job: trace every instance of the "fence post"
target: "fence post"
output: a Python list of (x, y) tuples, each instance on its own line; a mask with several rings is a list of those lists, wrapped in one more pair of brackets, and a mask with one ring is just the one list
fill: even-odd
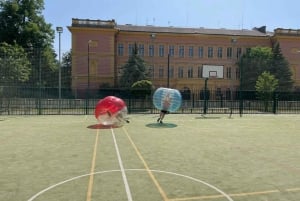
[(242, 117), (243, 111), (243, 103), (242, 90), (240, 90), (239, 97), (239, 111), (240, 117)]
[(204, 114), (208, 114), (207, 113), (208, 100), (206, 99), (208, 99), (207, 94), (207, 84), (208, 78), (206, 78), (205, 81), (204, 96)]
[(276, 92), (274, 92), (273, 99), (273, 113), (276, 114), (277, 113), (278, 101), (278, 94), (277, 96)]

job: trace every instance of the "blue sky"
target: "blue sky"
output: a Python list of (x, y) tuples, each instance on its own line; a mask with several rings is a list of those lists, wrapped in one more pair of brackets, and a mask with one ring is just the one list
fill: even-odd
[[(219, 28), (234, 29), (251, 29), (254, 27), (267, 26), (267, 31), (272, 31), (277, 28), (285, 28), (300, 29), (300, 1), (296, 0), (146, 0), (53, 0), (44, 0), (45, 6), (43, 14), (47, 23), (51, 23), (54, 30), (56, 26), (61, 26), (65, 29), (61, 36), (61, 48), (62, 52), (69, 51), (71, 47), (71, 34), (66, 26), (71, 26), (72, 18), (109, 20), (115, 19), (118, 24), (149, 25), (160, 26), (191, 27)], [(58, 34), (56, 34), (54, 49), (58, 52), (59, 45)]]

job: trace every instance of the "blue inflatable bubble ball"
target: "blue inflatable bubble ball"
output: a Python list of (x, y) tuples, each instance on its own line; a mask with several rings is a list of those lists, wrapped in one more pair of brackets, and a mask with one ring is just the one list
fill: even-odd
[(181, 107), (182, 99), (181, 93), (178, 90), (169, 88), (164, 88), (163, 87), (156, 89), (156, 90), (153, 95), (153, 103), (155, 107), (159, 110), (163, 110), (171, 112), (175, 112), (176, 111)]

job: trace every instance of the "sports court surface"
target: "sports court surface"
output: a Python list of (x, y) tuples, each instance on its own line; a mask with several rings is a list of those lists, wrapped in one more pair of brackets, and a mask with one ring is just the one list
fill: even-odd
[(118, 128), (97, 129), (95, 116), (63, 116), (0, 116), (0, 200), (7, 201), (204, 201), (300, 201), (300, 115), (245, 115), (241, 117), (237, 116), (208, 115), (204, 117), (199, 114), (170, 114), (166, 116), (163, 125), (156, 122), (158, 115), (154, 114), (131, 114), (130, 123)]

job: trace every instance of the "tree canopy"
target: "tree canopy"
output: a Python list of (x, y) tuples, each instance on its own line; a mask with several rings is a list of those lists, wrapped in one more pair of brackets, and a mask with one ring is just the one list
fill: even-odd
[(7, 0), (0, 2), (0, 43), (4, 42), (11, 45), (17, 45), (25, 50), (27, 56), (31, 63), (31, 73), (28, 80), (32, 83), (38, 84), (40, 77), (40, 70), (44, 76), (43, 79), (43, 83), (49, 86), (57, 84), (57, 79), (53, 80), (53, 78), (57, 73), (58, 63), (55, 59), (56, 55), (53, 49), (53, 42), (55, 34), (55, 31), (51, 29), (51, 24), (46, 23), (42, 14), (42, 10), (44, 9), (44, 0)]
[(120, 78), (120, 87), (131, 87), (133, 83), (134, 83), (141, 80), (149, 80), (151, 74), (149, 70), (146, 65), (145, 61), (138, 55), (138, 49), (136, 43), (135, 45), (132, 53), (129, 57), (128, 61), (122, 68), (122, 74)]
[(272, 50), (273, 54), (272, 60), (271, 67), (272, 68), (268, 69), (270, 73), (274, 75), (277, 80), (278, 78), (278, 90), (281, 91), (290, 91), (292, 88), (293, 84), (292, 77), (292, 73), (289, 67), (289, 65), (288, 61), (284, 58), (282, 54), (281, 49), (278, 43), (276, 43)]
[(0, 58), (0, 79), (1, 83), (10, 84), (10, 85), (16, 83), (25, 82), (29, 80), (30, 71), (31, 71), (30, 65), (30, 61), (28, 60), (27, 55), (23, 48), (22, 48), (16, 44), (14, 45), (10, 45), (6, 43), (0, 43), (0, 55), (2, 55)]
[(239, 64), (241, 71), (241, 75), (242, 79), (241, 80), (241, 84), (242, 90), (255, 90), (255, 86), (258, 76), (262, 74), (262, 72), (269, 68), (272, 58), (272, 53), (271, 48), (265, 47), (255, 47), (253, 48), (252, 48), (242, 56), (241, 60)]
[(243, 55), (239, 63), (239, 66), (241, 70), (241, 90), (255, 90), (256, 81), (261, 74), (266, 71), (275, 76), (278, 81), (278, 90), (284, 91), (288, 91), (292, 89), (293, 82), (292, 81), (292, 74), (290, 70), (289, 65), (287, 61), (283, 56), (280, 49), (279, 44), (274, 44), (274, 48), (262, 47), (253, 47)]
[(278, 86), (278, 79), (274, 78), (276, 77), (269, 72), (265, 71), (258, 77), (258, 79), (255, 86), (257, 92), (269, 92), (273, 93), (276, 89)]
[(145, 98), (146, 96), (150, 96), (152, 91), (153, 86), (151, 81), (147, 80), (142, 80), (138, 81), (134, 83), (133, 84), (131, 90), (132, 88), (132, 92), (134, 96), (139, 97)]
[(51, 24), (47, 24), (44, 19), (42, 12), (44, 8), (44, 0), (7, 0), (0, 2), (0, 42), (4, 41), (9, 44), (16, 43), (24, 48), (38, 47), (41, 48), (47, 46), (52, 46), (53, 41), (55, 32), (51, 28)]
[(62, 57), (61, 71), (62, 75), (62, 86), (65, 87), (70, 87), (71, 85), (71, 75), (72, 59), (72, 52), (71, 50), (69, 51), (64, 53)]
[(265, 111), (268, 111), (269, 103), (270, 100), (272, 100), (273, 94), (276, 89), (278, 86), (278, 79), (274, 78), (276, 77), (269, 72), (265, 71), (258, 77), (258, 79), (255, 86), (257, 94), (258, 94), (258, 98), (264, 101)]

